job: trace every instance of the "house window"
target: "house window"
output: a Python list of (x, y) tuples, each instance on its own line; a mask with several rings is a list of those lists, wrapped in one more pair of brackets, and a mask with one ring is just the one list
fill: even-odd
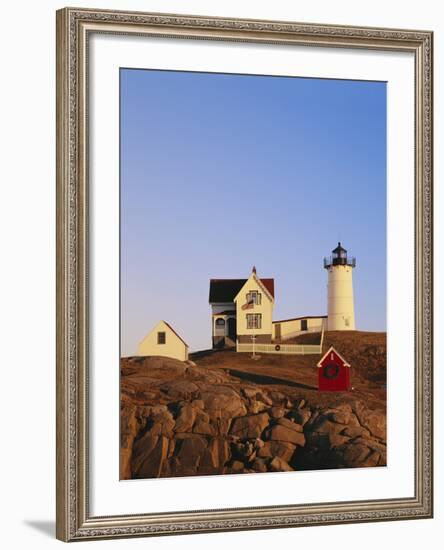
[(302, 319), (304, 320), (301, 320), (301, 331), (307, 331), (308, 329), (308, 324), (306, 319)]
[(262, 314), (248, 314), (246, 315), (247, 323), (247, 329), (261, 329)]
[(160, 344), (166, 344), (166, 333), (164, 332), (158, 332), (157, 335), (157, 343)]
[(246, 296), (247, 304), (253, 303), (252, 304), (260, 305), (261, 303), (261, 293), (255, 290), (248, 292)]

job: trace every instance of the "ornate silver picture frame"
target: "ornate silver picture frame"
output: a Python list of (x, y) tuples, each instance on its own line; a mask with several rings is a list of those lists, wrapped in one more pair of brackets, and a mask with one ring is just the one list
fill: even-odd
[[(325, 25), (274, 21), (262, 21), (183, 15), (106, 11), (89, 9), (65, 8), (57, 12), (57, 498), (56, 514), (57, 538), (64, 541), (141, 536), (195, 533), (410, 519), (429, 518), (433, 515), (432, 464), (432, 209), (432, 60), (433, 32), (425, 31)], [(94, 338), (89, 329), (89, 282), (91, 275), (89, 263), (89, 224), (95, 208), (89, 200), (89, 91), (88, 70), (90, 37), (95, 34), (219, 41), (223, 44), (237, 43), (335, 48), (390, 52), (408, 52), (414, 56), (415, 75), (414, 82), (414, 291), (414, 360), (414, 450), (414, 496), (314, 503), (174, 511), (160, 510), (148, 513), (95, 516), (90, 511), (90, 432), (89, 357), (90, 341)]]

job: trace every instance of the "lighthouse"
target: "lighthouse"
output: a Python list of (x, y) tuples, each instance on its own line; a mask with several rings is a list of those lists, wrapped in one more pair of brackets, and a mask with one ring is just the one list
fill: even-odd
[(327, 327), (329, 331), (338, 330), (355, 330), (354, 303), (352, 273), (356, 265), (355, 257), (351, 258), (347, 258), (347, 250), (343, 248), (339, 242), (337, 247), (332, 251), (332, 255), (328, 258), (324, 258), (324, 267), (328, 272), (328, 312)]

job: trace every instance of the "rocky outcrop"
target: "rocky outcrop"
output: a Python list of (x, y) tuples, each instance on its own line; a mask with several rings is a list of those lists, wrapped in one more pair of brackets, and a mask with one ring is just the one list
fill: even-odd
[(385, 416), (383, 410), (370, 408), (361, 400), (348, 395), (346, 403), (335, 397), (329, 405), (287, 394), (284, 390), (269, 389), (235, 379), (223, 370), (214, 371), (170, 359), (148, 358), (125, 360), (122, 365), (121, 434), (121, 479), (202, 475), (275, 472), (312, 469), (381, 466), (386, 465)]
[(269, 425), (270, 417), (268, 413), (264, 412), (259, 414), (253, 414), (237, 417), (232, 423), (230, 433), (233, 436), (241, 439), (248, 440), (259, 438), (266, 427)]

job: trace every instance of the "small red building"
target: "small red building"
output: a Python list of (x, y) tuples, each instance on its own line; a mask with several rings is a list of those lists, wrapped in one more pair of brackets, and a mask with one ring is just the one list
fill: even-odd
[(351, 390), (350, 364), (332, 347), (324, 354), (324, 355), (317, 365), (318, 369), (318, 387), (319, 391), (347, 391)]

